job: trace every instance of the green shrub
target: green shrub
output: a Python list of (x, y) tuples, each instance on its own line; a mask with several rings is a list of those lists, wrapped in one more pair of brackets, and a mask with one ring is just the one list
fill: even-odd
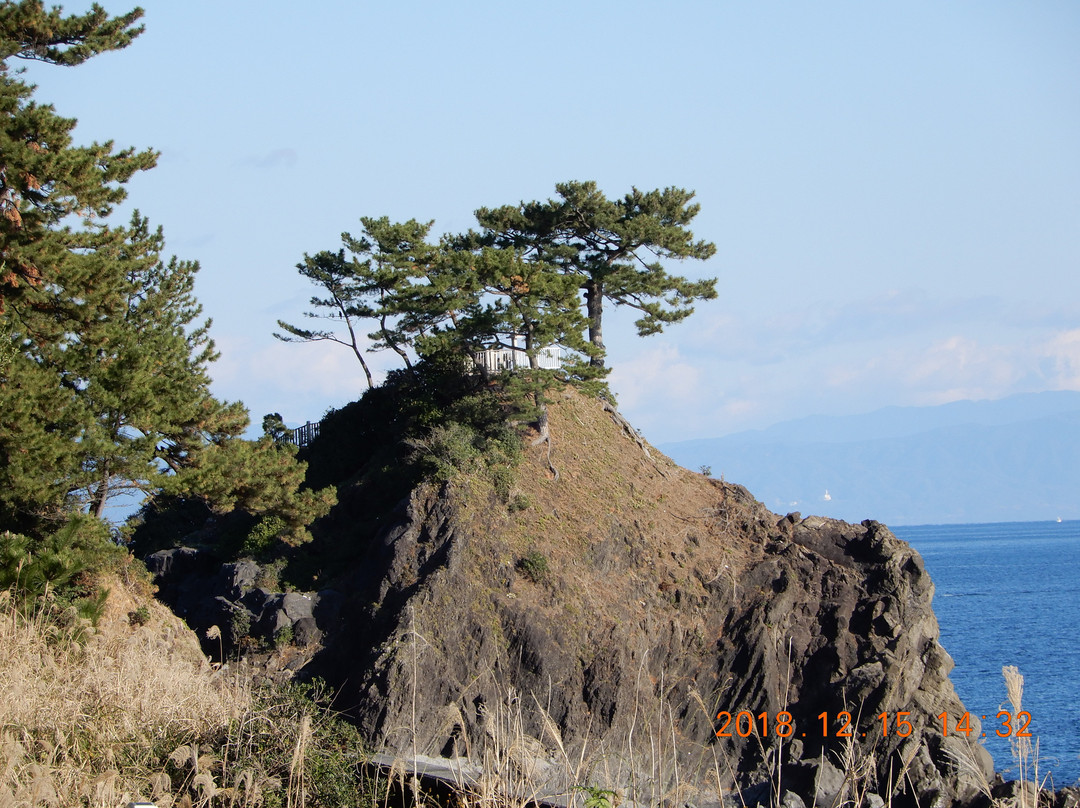
[(255, 585), (260, 588), (273, 592), (281, 590), (281, 576), (287, 564), (287, 559), (282, 556), (260, 566), (258, 575), (256, 576)]
[(145, 604), (128, 613), (129, 624), (133, 626), (142, 626), (149, 623), (151, 615), (149, 607)]
[(469, 426), (454, 422), (433, 427), (425, 437), (409, 439), (408, 444), (414, 451), (413, 459), (434, 479), (440, 482), (447, 482), (453, 479), (460, 473), (467, 473), (479, 470), (482, 466), (481, 462), (482, 452), (478, 447), (479, 437)]
[[(308, 741), (304, 746), (304, 775), (309, 805), (348, 806), (376, 803), (365, 799), (365, 792), (370, 786), (363, 777), (366, 755), (359, 731), (337, 715), (330, 706), (330, 695), (322, 682), (317, 680), (310, 685), (295, 683), (265, 687), (257, 690), (251, 714), (240, 719), (230, 735), (240, 756), (235, 765), (236, 771), (248, 768), (276, 776), (283, 785), (289, 780), (289, 766), (300, 734), (307, 728)], [(280, 791), (266, 793), (265, 805), (271, 806), (283, 796)]]
[(229, 633), (229, 640), (233, 646), (238, 646), (246, 638), (250, 636), (251, 628), (251, 615), (247, 610), (242, 608), (233, 611), (230, 618)]
[(509, 505), (511, 498), (511, 492), (514, 481), (513, 469), (505, 465), (496, 465), (489, 468), (489, 475), (496, 493), (501, 500)]
[[(360, 732), (333, 711), (324, 685), (318, 680), (311, 685), (263, 682), (253, 690), (250, 701), (223, 730), (210, 737), (176, 739), (159, 746), (151, 760), (164, 760), (154, 773), (163, 772), (171, 781), (170, 805), (247, 805), (280, 808), (290, 805), (375, 807), (374, 785), (366, 775), (366, 754)], [(303, 783), (306, 800), (296, 800), (289, 785)], [(218, 797), (210, 800), (209, 796), (217, 790)]]
[(278, 539), (287, 532), (288, 527), (283, 519), (275, 515), (263, 515), (248, 532), (242, 544), (240, 553), (244, 556), (249, 556), (256, 559), (266, 557)]
[(585, 795), (584, 802), (584, 808), (616, 808), (619, 803), (618, 795), (615, 791), (595, 786), (578, 786), (574, 789), (583, 791)]
[(538, 583), (546, 577), (549, 571), (549, 565), (545, 556), (537, 550), (533, 550), (519, 560), (516, 565), (517, 569), (526, 577), (532, 581)]
[(285, 625), (276, 632), (273, 637), (273, 643), (274, 647), (279, 649), (292, 643), (294, 634), (292, 625)]
[[(77, 516), (56, 532), (37, 539), (9, 532), (0, 533), (0, 589), (13, 588), (21, 600), (35, 599), (50, 591), (60, 602), (73, 603), (81, 599), (102, 597), (95, 591), (93, 582), (96, 576), (107, 571), (119, 572), (128, 562), (127, 551), (117, 546), (111, 539), (108, 528), (103, 522), (88, 516)], [(85, 607), (92, 611), (96, 608), (89, 604)]]
[(91, 595), (75, 600), (74, 605), (77, 613), (80, 618), (87, 620), (96, 628), (104, 612), (110, 590), (106, 588), (96, 589)]

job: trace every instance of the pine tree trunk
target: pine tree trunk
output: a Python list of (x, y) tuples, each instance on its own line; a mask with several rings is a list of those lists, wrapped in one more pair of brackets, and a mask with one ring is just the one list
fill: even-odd
[(402, 358), (408, 370), (412, 372), (412, 366), (406, 351), (402, 348), (391, 338), (390, 333), (386, 325), (386, 316), (380, 317), (380, 329), (383, 337), (386, 344)]
[(546, 454), (546, 462), (549, 470), (552, 474), (555, 481), (560, 480), (560, 475), (558, 470), (553, 464), (551, 459), (553, 446), (550, 431), (548, 411), (546, 402), (539, 404), (540, 413), (536, 424), (539, 434), (532, 443), (533, 447), (546, 442), (547, 447)]
[(93, 515), (99, 519), (103, 518), (103, 515), (108, 497), (109, 487), (109, 477), (108, 468), (106, 467), (103, 477), (95, 493), (95, 504), (93, 510)]
[(343, 307), (339, 305), (341, 311), (346, 323), (350, 336), (350, 343), (354, 354), (360, 363), (365, 373), (369, 389), (374, 388), (373, 378), (368, 366), (359, 347), (357, 337), (354, 328)]
[(374, 388), (373, 378), (369, 368), (360, 351), (354, 348), (354, 352), (364, 371), (369, 389)]
[(530, 369), (535, 371), (539, 369), (539, 357), (536, 355), (534, 343), (533, 330), (528, 324), (524, 330), (525, 344), (525, 350), (529, 363)]
[(597, 350), (597, 355), (590, 358), (590, 365), (596, 367), (603, 367), (605, 350), (602, 333), (602, 312), (603, 286), (601, 281), (591, 278), (584, 286), (589, 328), (589, 340)]

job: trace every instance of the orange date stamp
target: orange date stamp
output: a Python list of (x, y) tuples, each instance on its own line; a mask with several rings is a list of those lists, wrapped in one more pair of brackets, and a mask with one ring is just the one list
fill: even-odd
[[(853, 716), (848, 710), (831, 714), (825, 711), (819, 714), (813, 728), (797, 730), (792, 714), (785, 710), (770, 714), (767, 710), (755, 715), (749, 709), (736, 712), (720, 711), (715, 718), (720, 724), (715, 733), (718, 738), (761, 736), (767, 738), (770, 734), (780, 738), (809, 737), (823, 738), (886, 737), (893, 735), (906, 738), (915, 732), (910, 711), (882, 712), (862, 731), (853, 725)], [(1001, 709), (995, 717), (1001, 721), (994, 733), (1000, 737), (1030, 737), (1031, 714), (1021, 710), (1015, 714)], [(951, 720), (946, 711), (936, 716), (940, 724), (942, 735), (961, 734), (970, 737), (975, 730), (971, 723), (971, 713), (965, 712)], [(985, 721), (988, 717), (984, 715), (980, 718)], [(985, 730), (980, 737), (987, 737)]]

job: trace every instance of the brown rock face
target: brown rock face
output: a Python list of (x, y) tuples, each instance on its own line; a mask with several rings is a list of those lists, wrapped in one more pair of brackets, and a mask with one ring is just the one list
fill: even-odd
[[(513, 509), (478, 478), (418, 489), (369, 555), (370, 566), (353, 577), (342, 630), (328, 638), (321, 671), (345, 685), (346, 703), (376, 747), (396, 753), (468, 757), (517, 794), (567, 794), (584, 785), (615, 789), (625, 801), (710, 804), (741, 790), (743, 801), (827, 806), (849, 800), (927, 806), (972, 801), (981, 779), (992, 776), (989, 755), (952, 729), (965, 711), (947, 677), (952, 662), (940, 645), (931, 602), (933, 586), (917, 553), (874, 521), (855, 525), (813, 517), (776, 517), (740, 488), (677, 468), (663, 457), (646, 457), (594, 403), (572, 396), (551, 411), (560, 481), (549, 479), (542, 463), (530, 459), (518, 471)], [(943, 736), (940, 713), (948, 713), (950, 734)]]

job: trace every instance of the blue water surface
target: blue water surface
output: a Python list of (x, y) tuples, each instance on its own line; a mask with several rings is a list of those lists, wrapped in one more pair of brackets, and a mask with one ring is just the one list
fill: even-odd
[(1078, 783), (1080, 776), (1080, 521), (1005, 523), (893, 527), (893, 532), (920, 552), (936, 588), (933, 605), (941, 629), (941, 643), (957, 663), (950, 677), (965, 707), (976, 716), (986, 715), (984, 744), (994, 758), (996, 769), (1011, 777), (1018, 776), (1008, 741), (995, 735), (997, 710), (1009, 708), (1001, 667), (1014, 664), (1025, 678), (1022, 707), (1032, 715), (1031, 731), (1039, 740), (1040, 772), (1050, 772), (1056, 787)]

